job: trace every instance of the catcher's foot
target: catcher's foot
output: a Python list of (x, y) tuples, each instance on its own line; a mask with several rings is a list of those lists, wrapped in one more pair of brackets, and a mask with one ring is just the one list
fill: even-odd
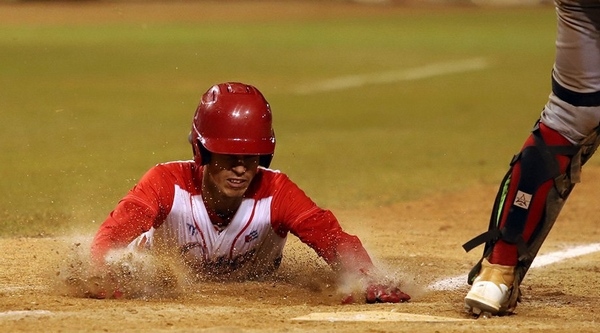
[(503, 314), (508, 309), (514, 277), (514, 266), (505, 266), (489, 263), (487, 259), (483, 259), (481, 271), (474, 281), (470, 291), (467, 294), (465, 298), (465, 306), (466, 310), (476, 315), (481, 315), (485, 317), (491, 315)]

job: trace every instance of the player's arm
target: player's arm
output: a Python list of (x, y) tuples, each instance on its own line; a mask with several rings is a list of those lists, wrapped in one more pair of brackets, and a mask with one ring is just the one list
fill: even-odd
[(358, 271), (362, 269), (369, 270), (373, 265), (370, 258), (358, 238), (345, 233), (335, 217), (330, 211), (319, 208), (299, 187), (283, 174), (278, 174), (274, 179), (276, 189), (273, 199), (271, 214), (275, 231), (282, 236), (290, 232), (312, 248), (336, 271)]
[(174, 194), (174, 186), (168, 171), (159, 165), (149, 170), (118, 204), (101, 225), (93, 240), (91, 248), (92, 259), (97, 263), (102, 263), (109, 250), (125, 247), (138, 236), (153, 226), (158, 226), (166, 215), (172, 203)]
[[(313, 204), (302, 209), (302, 214), (297, 216), (297, 220), (290, 224), (290, 232), (312, 248), (331, 266), (334, 271), (346, 274), (357, 274), (373, 270), (373, 264), (370, 257), (358, 237), (349, 234), (343, 231), (338, 221), (331, 211), (322, 209)], [(297, 203), (302, 200), (296, 200)]]
[[(402, 302), (407, 301), (411, 298), (395, 286), (391, 286), (379, 280), (379, 274), (374, 266), (370, 257), (358, 237), (349, 234), (344, 231), (331, 211), (320, 208), (300, 189), (286, 177), (285, 183), (281, 186), (281, 190), (274, 196), (273, 213), (274, 221), (283, 221), (276, 225), (276, 230), (283, 234), (288, 231), (295, 235), (303, 242), (315, 250), (332, 268), (341, 277), (357, 279), (365, 283), (366, 302)], [(346, 302), (352, 302), (348, 298)]]

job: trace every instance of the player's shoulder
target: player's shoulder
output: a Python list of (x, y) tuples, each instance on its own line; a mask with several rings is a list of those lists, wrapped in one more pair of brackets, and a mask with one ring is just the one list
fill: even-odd
[(257, 174), (262, 180), (264, 182), (271, 184), (275, 184), (278, 182), (285, 181), (289, 181), (289, 177), (284, 173), (279, 170), (266, 168), (264, 167), (259, 167)]
[(189, 182), (193, 177), (193, 171), (195, 166), (194, 161), (177, 161), (163, 162), (155, 165), (148, 170), (146, 177), (153, 178), (157, 180), (159, 179), (163, 182), (167, 181), (171, 182), (184, 184)]
[(260, 167), (259, 168), (251, 186), (249, 189), (249, 195), (252, 196), (266, 197), (271, 196), (280, 189), (287, 183), (290, 182), (289, 177), (284, 173), (278, 170), (271, 169)]
[(181, 161), (175, 161), (163, 162), (155, 165), (152, 169), (156, 169), (162, 171), (168, 171), (173, 173), (190, 172), (194, 167), (194, 160), (183, 160)]

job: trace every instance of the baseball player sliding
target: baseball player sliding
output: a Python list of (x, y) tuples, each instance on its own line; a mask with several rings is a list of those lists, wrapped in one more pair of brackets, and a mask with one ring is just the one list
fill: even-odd
[[(194, 160), (163, 163), (151, 168), (117, 205), (100, 227), (92, 243), (91, 251), (96, 267), (105, 267), (112, 250), (127, 248), (134, 251), (170, 250), (178, 255), (183, 263), (196, 274), (211, 276), (221, 276), (246, 274), (248, 278), (260, 277), (276, 271), (281, 262), (287, 236), (290, 232), (316, 251), (342, 279), (353, 278), (362, 283), (365, 302), (405, 302), (411, 298), (396, 286), (383, 282), (369, 255), (357, 237), (344, 232), (332, 212), (320, 208), (293, 182), (284, 173), (268, 169), (275, 150), (275, 142), (270, 105), (257, 88), (243, 83), (229, 82), (213, 86), (203, 95), (194, 115), (189, 141), (193, 149)], [(88, 294), (92, 297), (102, 298), (119, 297), (119, 290), (99, 290)], [(355, 301), (349, 296), (344, 302)]]
[(468, 282), (473, 285), (465, 298), (466, 308), (477, 315), (500, 315), (514, 312), (521, 293), (519, 287), (539, 249), (548, 234), (575, 184), (579, 182), (581, 167), (594, 153), (599, 143), (600, 123), (600, 0), (595, 0), (556, 0), (555, 4), (558, 21), (555, 62), (552, 73), (552, 91), (539, 119), (521, 150), (511, 161), (509, 171), (501, 183), (494, 205), (488, 231), (463, 245), (467, 251), (485, 242), (483, 258), (470, 272)]

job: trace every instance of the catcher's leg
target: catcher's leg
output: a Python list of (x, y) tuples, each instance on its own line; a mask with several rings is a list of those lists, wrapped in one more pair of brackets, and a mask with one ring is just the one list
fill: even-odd
[(552, 92), (541, 116), (541, 124), (535, 128), (521, 151), (513, 160), (509, 171), (501, 184), (491, 217), (488, 231), (464, 245), (466, 251), (485, 242), (483, 258), (471, 271), (468, 282), (473, 285), (465, 300), (466, 306), (475, 312), (484, 311), (499, 314), (512, 311), (516, 306), (520, 293), (519, 286), (573, 187), (578, 182), (581, 167), (594, 152), (599, 142), (598, 137), (600, 117), (600, 1), (555, 0), (557, 12), (557, 27), (556, 56), (552, 74)]
[(469, 283), (472, 287), (465, 299), (465, 306), (474, 313), (487, 312), (494, 314), (503, 314), (514, 310), (520, 293), (519, 286), (522, 280), (551, 228), (574, 185), (578, 181), (581, 166), (593, 153), (598, 144), (598, 136), (596, 131), (580, 145), (575, 146), (557, 132), (538, 122), (519, 154), (513, 158), (510, 169), (502, 183), (495, 202), (488, 231), (466, 243), (463, 247), (468, 251), (480, 244), (486, 243), (483, 258), (473, 269), (469, 275)]

